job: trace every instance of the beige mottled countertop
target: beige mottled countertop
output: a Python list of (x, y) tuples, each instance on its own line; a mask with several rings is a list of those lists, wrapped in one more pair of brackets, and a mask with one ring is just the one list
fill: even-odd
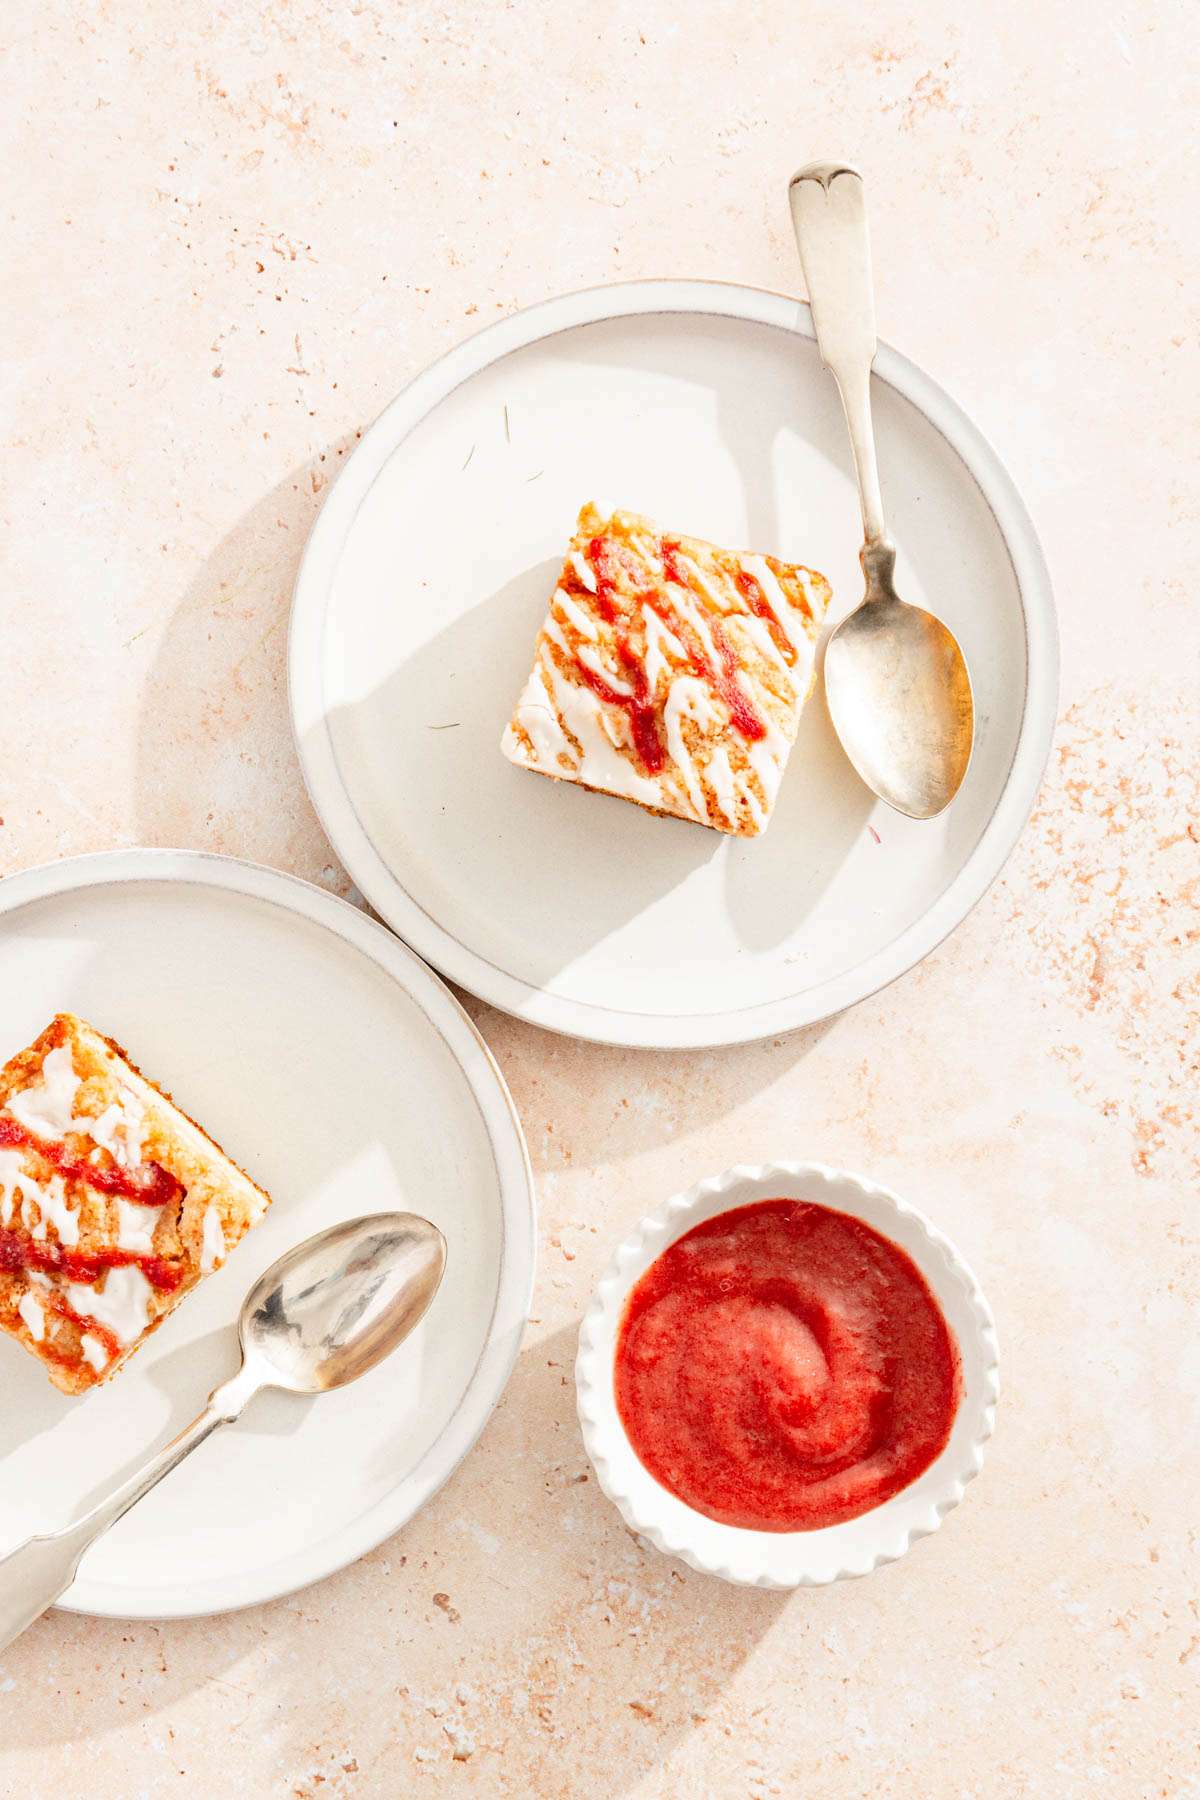
[[(103, 846), (177, 843), (253, 857), (347, 890), (303, 794), (286, 720), (284, 654), (291, 581), (319, 500), (360, 428), (425, 361), (486, 321), (550, 293), (619, 277), (684, 273), (790, 288), (798, 283), (783, 190), (792, 166), (819, 153), (855, 155), (872, 182), (881, 331), (946, 385), (990, 435), (1029, 499), (1057, 582), (1064, 652), (1061, 721), (1039, 808), (1001, 881), (943, 949), (880, 997), (819, 1028), (723, 1054), (625, 1054), (557, 1040), (469, 1003), (513, 1085), (541, 1186), (541, 1260), (532, 1325), (506, 1398), (466, 1465), (402, 1536), (317, 1588), (238, 1616), (158, 1626), (50, 1615), (0, 1659), (0, 1788), (9, 1795), (131, 1800), (134, 1795), (726, 1797), (1198, 1795), (1200, 1694), (1197, 1115), (1200, 913), (1196, 443), (1195, 52), (1183, 4), (879, 2), (868, 9), (736, 4), (242, 0), (219, 6), (48, 3), (10, 19), (5, 69), (4, 703), (0, 721), (0, 870)], [(952, 1232), (986, 1282), (1001, 1329), (1006, 1393), (985, 1474), (938, 1536), (867, 1581), (787, 1597), (728, 1589), (640, 1550), (588, 1478), (573, 1411), (571, 1368), (579, 1312), (616, 1232), (667, 1193), (728, 1161), (812, 1155), (891, 1180)]]

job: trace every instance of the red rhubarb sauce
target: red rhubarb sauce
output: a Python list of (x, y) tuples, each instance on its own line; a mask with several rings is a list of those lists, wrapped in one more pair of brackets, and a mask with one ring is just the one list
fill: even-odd
[[(684, 648), (693, 671), (724, 701), (735, 729), (750, 742), (766, 737), (766, 728), (739, 680), (737, 656), (717, 616), (707, 616), (707, 627), (721, 666), (716, 668), (697, 635), (667, 596), (651, 588), (623, 602), (617, 582), (622, 569), (635, 587), (644, 571), (622, 546), (606, 536), (594, 536), (587, 545), (586, 557), (595, 578), (594, 604), (604, 619), (617, 630), (616, 652), (628, 693), (621, 693), (576, 654), (575, 665), (579, 676), (604, 703), (627, 712), (632, 742), (645, 769), (658, 774), (667, 761), (658, 726), (658, 708), (648, 680), (644, 658), (631, 641), (631, 630), (645, 637), (645, 607), (651, 607)], [(678, 542), (664, 539), (658, 544), (666, 581), (690, 592)], [(766, 598), (752, 609), (761, 613)]]
[(630, 1443), (651, 1474), (695, 1510), (728, 1525), (779, 1532), (822, 1528), (862, 1515), (907, 1486), (931, 1464), (948, 1442), (961, 1391), (960, 1361), (954, 1337), (929, 1287), (909, 1256), (882, 1234), (847, 1214), (814, 1203), (776, 1198), (728, 1211), (697, 1226), (669, 1247), (640, 1278), (629, 1297), (617, 1340), (615, 1398)]

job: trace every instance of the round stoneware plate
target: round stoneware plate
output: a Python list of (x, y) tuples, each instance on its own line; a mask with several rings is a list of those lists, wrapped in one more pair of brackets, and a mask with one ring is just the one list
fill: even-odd
[(857, 1001), (911, 967), (959, 923), (1001, 868), (1031, 808), (1050, 740), (1056, 701), (1056, 630), (1047, 573), (1028, 515), (996, 455), (951, 400), (910, 362), (881, 346), (873, 391), (884, 489), (899, 550), (899, 591), (943, 615), (963, 643), (976, 687), (977, 745), (964, 788), (941, 820), (913, 823), (876, 804), (839, 749), (819, 690), (810, 698), (768, 834), (738, 841), (514, 769), (498, 750), (580, 504), (589, 498), (647, 513), (665, 528), (806, 562), (832, 580), (836, 621), (861, 598), (859, 517), (838, 396), (816, 353), (808, 308), (790, 298), (723, 284), (665, 281), (597, 289), (536, 306), (471, 338), (414, 380), (366, 435), (331, 492), (306, 550), (294, 601), (290, 648), (291, 709), (312, 799), (343, 861), (372, 904), (423, 956), (482, 998), (545, 1026), (600, 1042), (689, 1047), (747, 1040), (809, 1023)]
[(0, 885), (1, 1061), (26, 1045), (59, 1009), (75, 1010), (116, 1040), (274, 1196), (269, 1214), (109, 1383), (81, 1400), (60, 1395), (31, 1356), (2, 1339), (0, 1550), (70, 1519), (199, 1411), (213, 1385), (238, 1367), (235, 1321), (243, 1294), (261, 1270), (299, 1240), (342, 1218), (393, 1208), (420, 1211), (438, 1223), (449, 1243), (445, 1280), (425, 1320), (403, 1346), (357, 1384), (313, 1400), (269, 1392), (253, 1399), (244, 1418), (201, 1447), (90, 1550), (62, 1604), (79, 1611), (128, 1618), (212, 1613), (282, 1595), (346, 1565), (398, 1529), (446, 1479), (486, 1422), (510, 1372), (527, 1309), (534, 1263), (534, 1199), (522, 1132), (502, 1077), (471, 1023), (438, 979), (386, 930), (344, 902), (283, 874), (221, 857), (145, 849), (86, 857), (12, 876)]

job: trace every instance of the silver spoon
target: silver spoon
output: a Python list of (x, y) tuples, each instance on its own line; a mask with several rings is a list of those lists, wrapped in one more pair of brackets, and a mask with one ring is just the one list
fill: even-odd
[(942, 812), (958, 792), (970, 759), (975, 724), (971, 684), (962, 650), (950, 630), (931, 613), (902, 602), (892, 586), (896, 552), (885, 526), (871, 417), (870, 371), (877, 347), (864, 187), (859, 172), (844, 164), (814, 163), (800, 170), (790, 182), (789, 197), (821, 358), (837, 382), (849, 432), (859, 491), (865, 539), (860, 558), (867, 586), (863, 601), (832, 633), (825, 650), (824, 677), (830, 716), (849, 759), (868, 786), (899, 813), (927, 820)]
[(81, 1519), (56, 1533), (31, 1538), (0, 1561), (0, 1650), (18, 1636), (68, 1588), (84, 1551), (219, 1426), (235, 1421), (258, 1390), (274, 1386), (298, 1394), (317, 1394), (344, 1385), (371, 1369), (406, 1337), (424, 1315), (440, 1284), (447, 1252), (442, 1234), (428, 1220), (409, 1213), (382, 1213), (342, 1223), (297, 1245), (262, 1274), (247, 1294), (238, 1320), (243, 1362), (237, 1374), (216, 1389), (198, 1418)]

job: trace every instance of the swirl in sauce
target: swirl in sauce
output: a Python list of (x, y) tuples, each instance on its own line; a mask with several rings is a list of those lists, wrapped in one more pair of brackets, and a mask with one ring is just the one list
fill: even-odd
[(960, 1360), (953, 1336), (923, 1276), (902, 1249), (855, 1217), (815, 1204), (779, 1198), (732, 1209), (694, 1228), (662, 1254), (633, 1287), (619, 1331), (615, 1365), (616, 1402), (631, 1445), (652, 1475), (695, 1510), (729, 1525), (772, 1532), (822, 1528), (863, 1514), (908, 1485), (939, 1455), (949, 1438), (961, 1391)]

